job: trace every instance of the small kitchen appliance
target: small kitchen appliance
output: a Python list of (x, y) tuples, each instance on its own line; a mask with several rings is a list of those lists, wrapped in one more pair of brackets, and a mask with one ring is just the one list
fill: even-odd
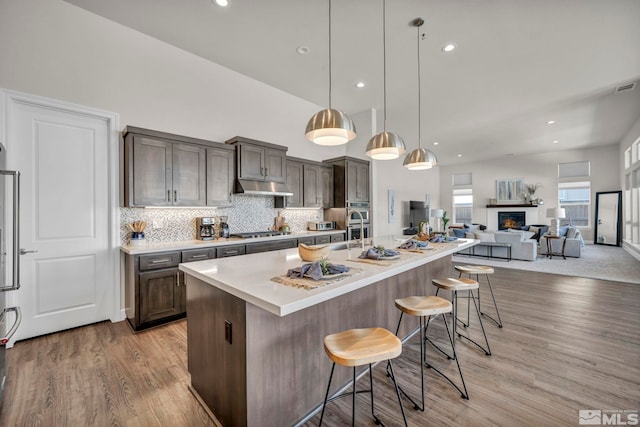
[(219, 237), (222, 238), (229, 238), (230, 235), (228, 223), (228, 216), (220, 216), (219, 219)]
[(215, 217), (197, 217), (196, 220), (196, 238), (199, 240), (213, 240), (215, 237)]
[(308, 222), (307, 224), (307, 228), (308, 230), (317, 231), (321, 231), (332, 230), (336, 227), (334, 227), (334, 223), (331, 221), (323, 221), (319, 222)]

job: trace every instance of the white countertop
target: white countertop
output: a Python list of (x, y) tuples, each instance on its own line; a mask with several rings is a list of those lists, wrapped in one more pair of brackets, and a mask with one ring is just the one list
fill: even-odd
[[(192, 262), (178, 265), (180, 270), (211, 285), (257, 306), (278, 316), (285, 316), (382, 280), (477, 244), (479, 240), (459, 239), (454, 242), (428, 245), (433, 249), (420, 253), (402, 252), (400, 259), (389, 266), (382, 266), (359, 262), (349, 261), (349, 259), (357, 259), (361, 252), (361, 247), (331, 251), (328, 258), (331, 263), (345, 265), (362, 269), (364, 271), (322, 287), (310, 290), (280, 284), (269, 279), (285, 274), (289, 269), (301, 266), (304, 262), (300, 259), (297, 248), (233, 257)], [(396, 248), (405, 238), (373, 238), (374, 245), (382, 245), (387, 248)]]
[(201, 240), (174, 241), (168, 242), (146, 242), (141, 245), (131, 245), (129, 244), (121, 246), (121, 251), (128, 254), (133, 255), (152, 253), (176, 250), (201, 249), (199, 248), (213, 247), (237, 244), (242, 244), (290, 239), (308, 236), (316, 236), (346, 233), (346, 230), (328, 230), (326, 231), (311, 231), (295, 232), (287, 235), (263, 237), (259, 238), (247, 238), (245, 239), (236, 237), (205, 241)]

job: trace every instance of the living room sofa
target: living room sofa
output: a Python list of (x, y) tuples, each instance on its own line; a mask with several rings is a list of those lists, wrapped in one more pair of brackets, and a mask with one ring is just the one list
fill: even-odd
[[(559, 228), (559, 235), (565, 237), (565, 248), (564, 255), (568, 257), (573, 257), (577, 258), (581, 257), (581, 250), (584, 245), (584, 241), (579, 230), (575, 227), (564, 226)], [(554, 239), (551, 241), (552, 251), (555, 254), (560, 254), (562, 251), (562, 246), (563, 242), (562, 239)], [(540, 239), (540, 255), (546, 255), (548, 251), (546, 235), (542, 235)]]
[(484, 242), (489, 243), (493, 242), (504, 243), (509, 243), (511, 246), (511, 259), (531, 261), (535, 261), (537, 257), (538, 242), (532, 238), (535, 233), (521, 230), (500, 231), (492, 232), (483, 232), (476, 230), (469, 231), (465, 237), (477, 239), (481, 241), (480, 245), (458, 252), (461, 254), (472, 254), (478, 256), (489, 256), (490, 254), (494, 257), (508, 259), (508, 247), (491, 247), (481, 244)]

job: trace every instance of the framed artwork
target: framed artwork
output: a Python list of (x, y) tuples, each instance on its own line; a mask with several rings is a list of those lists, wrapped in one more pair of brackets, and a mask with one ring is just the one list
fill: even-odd
[(498, 204), (503, 203), (524, 202), (524, 178), (517, 178), (515, 179), (502, 179), (496, 180), (496, 188), (497, 202)]
[(394, 224), (395, 222), (395, 191), (393, 190), (388, 190), (388, 224)]

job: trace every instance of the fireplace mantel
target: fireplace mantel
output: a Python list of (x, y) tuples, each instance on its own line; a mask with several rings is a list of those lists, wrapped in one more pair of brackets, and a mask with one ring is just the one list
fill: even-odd
[(498, 205), (486, 205), (486, 208), (536, 208), (540, 205), (524, 204), (502, 204)]

